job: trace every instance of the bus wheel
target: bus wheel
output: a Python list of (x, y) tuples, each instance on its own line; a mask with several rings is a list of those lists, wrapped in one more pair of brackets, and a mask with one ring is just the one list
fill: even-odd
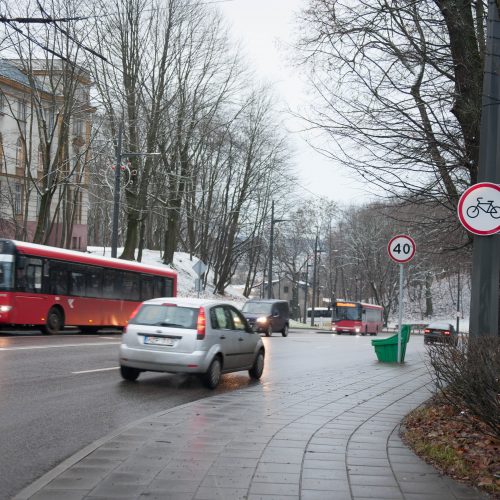
[(60, 310), (56, 307), (52, 307), (48, 312), (47, 317), (46, 324), (41, 327), (42, 333), (50, 335), (55, 335), (60, 333), (64, 326), (63, 316)]

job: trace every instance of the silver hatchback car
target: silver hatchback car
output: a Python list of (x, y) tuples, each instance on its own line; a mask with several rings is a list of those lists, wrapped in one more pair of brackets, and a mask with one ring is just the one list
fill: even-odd
[(240, 311), (230, 303), (210, 300), (186, 298), (158, 298), (143, 302), (133, 313), (123, 334), (120, 349), (120, 367), (122, 378), (134, 382), (142, 371), (198, 374), (209, 388), (216, 388), (223, 373), (248, 370), (251, 378), (260, 379), (264, 368), (265, 349), (260, 335), (253, 331)]

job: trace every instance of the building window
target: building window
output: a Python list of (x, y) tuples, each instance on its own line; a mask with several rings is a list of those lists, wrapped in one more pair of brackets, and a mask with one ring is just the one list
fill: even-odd
[(21, 170), (21, 172), (17, 174), (19, 175), (24, 175), (24, 153), (23, 142), (21, 138), (22, 137), (19, 137), (16, 144), (16, 168)]
[(287, 294), (289, 293), (289, 288), (288, 286), (284, 286), (284, 293)]
[(43, 146), (39, 145), (38, 150), (37, 169), (39, 173), (43, 173), (43, 158), (42, 147)]
[(83, 121), (81, 118), (75, 117), (73, 120), (73, 135), (80, 137), (82, 136), (83, 128)]
[(14, 188), (14, 215), (18, 215), (22, 213), (22, 207), (23, 199), (22, 185), (19, 183), (15, 183)]

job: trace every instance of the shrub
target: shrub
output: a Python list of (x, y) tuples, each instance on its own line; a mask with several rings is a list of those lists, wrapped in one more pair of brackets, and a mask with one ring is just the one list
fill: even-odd
[(492, 435), (496, 437), (500, 436), (500, 337), (495, 336), (475, 337), (477, 336), (465, 338), (456, 346), (449, 343), (431, 344), (428, 349), (430, 364), (432, 368), (431, 374), (437, 387), (450, 404), (467, 415), (477, 418), (486, 424)]

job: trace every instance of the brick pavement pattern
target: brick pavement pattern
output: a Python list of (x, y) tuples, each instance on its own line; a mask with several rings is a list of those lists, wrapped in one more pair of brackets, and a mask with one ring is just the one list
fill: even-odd
[(418, 458), (399, 439), (400, 422), (407, 413), (430, 397), (431, 390), (429, 373), (420, 355), (409, 355), (402, 366), (374, 362), (368, 366), (341, 372), (333, 371), (299, 377), (295, 373), (288, 384), (256, 383), (244, 389), (217, 395), (178, 407), (141, 420), (89, 446), (54, 469), (17, 495), (14, 500), (108, 500), (112, 499), (129, 500), (239, 500), (356, 500), (360, 499), (451, 500), (489, 498), (485, 494), (440, 475), (435, 469)]

